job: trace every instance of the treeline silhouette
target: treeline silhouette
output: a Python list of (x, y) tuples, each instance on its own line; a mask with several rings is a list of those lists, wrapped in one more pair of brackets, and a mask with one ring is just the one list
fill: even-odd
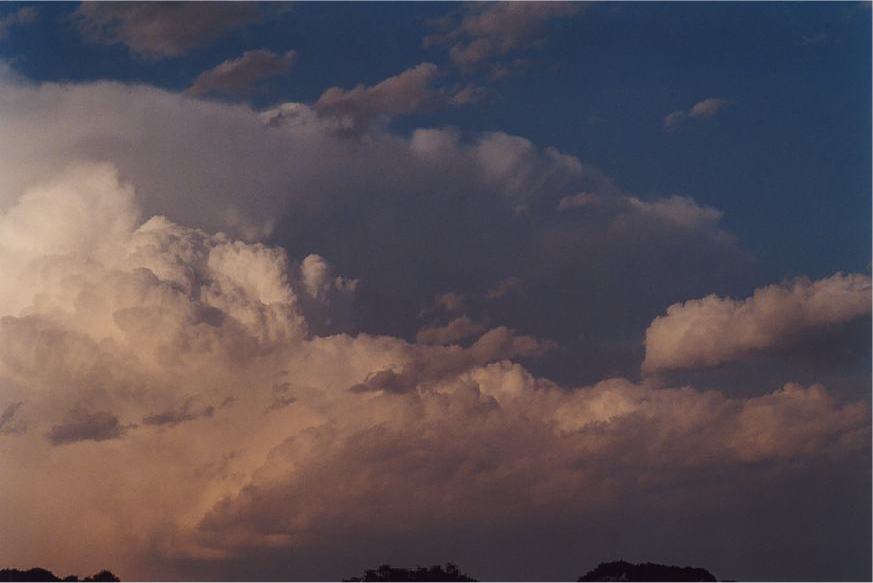
[(75, 575), (71, 575), (61, 578), (50, 571), (40, 568), (32, 568), (27, 570), (11, 569), (0, 569), (0, 582), (58, 582), (62, 581), (73, 582), (117, 582), (121, 580), (109, 570), (102, 570), (92, 576), (80, 579)]
[[(576, 580), (581, 582), (612, 581), (641, 582), (713, 582), (718, 580), (712, 573), (702, 568), (670, 566), (652, 563), (634, 564), (621, 560), (601, 564)], [(473, 582), (478, 580), (464, 573), (453, 563), (446, 563), (445, 566), (435, 565), (430, 567), (400, 568), (384, 564), (375, 569), (367, 569), (362, 576), (342, 580), (349, 582)], [(109, 570), (102, 570), (92, 576), (79, 579), (75, 574), (61, 578), (46, 569), (33, 568), (28, 570), (8, 569), (0, 569), (0, 582), (117, 582), (121, 580)]]
[(376, 569), (367, 569), (363, 576), (344, 579), (344, 581), (353, 582), (435, 582), (443, 581), (448, 582), (472, 582), (476, 580), (461, 572), (455, 564), (447, 563), (444, 567), (437, 565), (429, 567), (417, 567), (413, 569), (392, 567), (386, 564), (380, 566)]
[[(696, 582), (718, 581), (708, 570), (700, 568), (671, 566), (651, 563), (634, 564), (623, 561), (615, 561), (601, 564), (577, 579), (584, 582), (597, 581)], [(386, 564), (374, 569), (367, 569), (363, 576), (346, 579), (343, 581), (354, 582), (433, 582), (437, 581), (456, 582), (461, 581), (468, 582), (477, 580), (461, 572), (455, 564), (447, 563), (444, 567), (436, 565), (430, 567), (402, 568), (396, 568)]]
[(670, 566), (651, 563), (634, 564), (623, 561), (615, 561), (607, 563), (602, 563), (578, 579), (581, 582), (623, 581), (634, 582), (698, 582), (717, 581), (716, 577), (705, 569), (701, 568)]

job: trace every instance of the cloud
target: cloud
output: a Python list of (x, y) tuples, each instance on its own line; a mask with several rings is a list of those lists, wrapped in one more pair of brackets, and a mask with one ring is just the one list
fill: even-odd
[(468, 69), (490, 59), (532, 46), (540, 38), (550, 20), (572, 16), (581, 11), (584, 5), (574, 2), (532, 2), (526, 3), (499, 2), (490, 4), (466, 6), (459, 19), (449, 17), (431, 22), (438, 31), (424, 38), (424, 46), (450, 45), (450, 58), (456, 65)]
[(53, 426), (47, 434), (48, 440), (54, 445), (60, 445), (83, 441), (102, 441), (120, 438), (125, 433), (125, 428), (119, 423), (119, 419), (111, 413), (102, 411), (93, 413), (76, 410), (69, 414), (65, 420), (60, 424)]
[(235, 96), (244, 95), (252, 91), (259, 82), (280, 75), (289, 71), (296, 56), (295, 50), (289, 51), (283, 55), (279, 55), (268, 50), (257, 50), (245, 51), (240, 58), (226, 60), (215, 67), (200, 74), (189, 88), (189, 92), (195, 95), (220, 94)]
[(522, 280), (515, 276), (510, 276), (498, 282), (498, 283), (495, 287), (488, 290), (485, 295), (487, 300), (497, 300), (505, 297), (522, 286)]
[(406, 115), (424, 113), (445, 106), (462, 106), (481, 102), (489, 98), (490, 92), (471, 83), (457, 90), (433, 87), (441, 74), (435, 64), (424, 62), (371, 86), (360, 84), (351, 89), (331, 87), (324, 91), (312, 107), (319, 115), (330, 119), (342, 129), (349, 132), (356, 133), (374, 124), (383, 123), (393, 118)]
[(648, 200), (643, 200), (634, 196), (604, 196), (588, 192), (578, 194), (562, 197), (556, 207), (559, 212), (572, 211), (582, 209), (605, 209), (617, 213), (616, 219), (620, 221), (632, 220), (636, 217), (643, 217), (652, 221), (659, 221), (677, 228), (708, 231), (714, 238), (728, 240), (732, 237), (718, 227), (723, 215), (722, 211), (711, 207), (701, 205), (689, 197), (676, 195)]
[(11, 403), (4, 408), (2, 413), (0, 413), (0, 435), (16, 434), (23, 432), (25, 428), (23, 423), (15, 419), (17, 413), (23, 404), (23, 402), (19, 401)]
[(0, 17), (0, 39), (4, 38), (8, 35), (10, 30), (16, 27), (31, 24), (36, 21), (38, 14), (36, 9), (29, 6), (24, 6), (15, 11)]
[(435, 325), (429, 325), (419, 330), (416, 335), (416, 342), (422, 344), (429, 344), (442, 345), (453, 344), (465, 338), (479, 334), (485, 329), (484, 325), (474, 321), (466, 315), (451, 320), (451, 321), (443, 326)]
[(710, 98), (694, 104), (687, 115), (693, 118), (706, 118), (711, 117), (718, 113), (722, 108), (729, 104), (728, 100), (720, 98)]
[(246, 25), (258, 18), (258, 8), (255, 4), (244, 2), (230, 2), (205, 4), (178, 2), (155, 3), (147, 2), (83, 2), (74, 14), (74, 21), (85, 38), (89, 41), (104, 44), (122, 44), (138, 55), (156, 59), (182, 56), (194, 49), (207, 44), (230, 30)]
[[(554, 388), (534, 381), (515, 365), (496, 364), (443, 384), (428, 394), (388, 393), (360, 405), (359, 414), (367, 418), (383, 408), (392, 412), (380, 425), (324, 426), (290, 439), (273, 449), (262, 471), (239, 493), (220, 500), (199, 522), (198, 543), (208, 548), (233, 542), (225, 552), (273, 544), (285, 548), (318, 549), (331, 539), (371, 532), (375, 524), (391, 540), (422, 536), (441, 539), (454, 528), (480, 530), (486, 523), (496, 529), (538, 525), (537, 517), (554, 521), (559, 514), (583, 518), (620, 504), (629, 496), (653, 501), (654, 491), (678, 487), (684, 475), (718, 473), (729, 467), (748, 469), (750, 464), (821, 455), (834, 449), (862, 447), (866, 414), (860, 405), (840, 409), (823, 388), (788, 385), (765, 396), (744, 401), (689, 390), (665, 389), (657, 391), (622, 380), (607, 381), (560, 399)], [(386, 514), (399, 518), (385, 522)]]
[(708, 98), (693, 105), (688, 112), (680, 111), (673, 112), (666, 116), (664, 120), (664, 128), (669, 131), (675, 129), (688, 119), (703, 119), (713, 117), (731, 102), (722, 98)]
[(806, 46), (818, 46), (823, 44), (827, 42), (829, 37), (827, 33), (823, 32), (819, 32), (814, 34), (808, 35), (803, 35), (801, 38), (801, 45)]
[(869, 276), (857, 274), (838, 274), (816, 281), (803, 278), (757, 289), (750, 298), (738, 300), (711, 295), (704, 298), (671, 305), (666, 314), (655, 319), (646, 332), (646, 353), (642, 371), (652, 373), (675, 369), (711, 367), (745, 358), (759, 351), (779, 349), (796, 341), (801, 334), (813, 332), (869, 315), (871, 311), (871, 282)]
[[(724, 282), (745, 281), (750, 271), (747, 257), (714, 214), (699, 203), (688, 202), (689, 217), (699, 207), (696, 221), (677, 221), (682, 204), (665, 199), (633, 197), (592, 165), (566, 153), (504, 132), (469, 133), (450, 128), (420, 128), (400, 135), (376, 123), (351, 140), (338, 131), (336, 121), (301, 103), (284, 104), (266, 111), (158, 90), (152, 87), (114, 83), (36, 84), (11, 81), (0, 84), (0, 114), (5, 120), (0, 141), (0, 208), (10, 208), (32, 185), (45, 185), (76, 160), (110, 161), (124, 182), (135, 184), (140, 214), (172, 218), (169, 222), (248, 241), (266, 239), (290, 249), (305, 250), (298, 259), (316, 251), (332, 265), (346, 280), (361, 280), (354, 294), (335, 286), (328, 308), (307, 293), (296, 294), (308, 315), (308, 329), (318, 334), (363, 330), (412, 339), (421, 325), (420, 310), (447, 289), (467, 298), (469, 316), (558, 342), (563, 348), (541, 360), (549, 375), (567, 382), (591, 383), (608, 373), (636, 370), (640, 360), (638, 336), (663, 307), (684, 298), (731, 291)], [(481, 296), (509, 273), (525, 281), (525, 292), (502, 302), (484, 302)], [(562, 198), (585, 192), (596, 193), (602, 204), (554, 212)], [(44, 243), (60, 237), (47, 222), (34, 217), (26, 229), (39, 229)], [(94, 229), (113, 228), (114, 217), (128, 217), (127, 211), (108, 213)], [(606, 334), (622, 341), (606, 344), (580, 340), (580, 329), (590, 338)], [(54, 248), (81, 244), (72, 235)], [(79, 204), (67, 208), (47, 213), (80, 213)], [(587, 308), (567, 312), (568, 301)], [(298, 282), (300, 264), (289, 266)], [(647, 204), (633, 205), (630, 196)], [(578, 367), (581, 358), (591, 366)]]
[(147, 415), (142, 419), (143, 424), (147, 425), (162, 426), (174, 426), (180, 423), (191, 421), (202, 418), (209, 418), (213, 416), (215, 411), (215, 407), (199, 402), (195, 397), (190, 397), (176, 405), (160, 412)]
[(587, 192), (575, 194), (562, 197), (558, 203), (557, 210), (562, 211), (575, 208), (581, 208), (593, 205), (601, 204), (601, 199), (596, 194)]
[[(0, 486), (9, 505), (0, 516), (0, 530), (16, 529), (16, 536), (0, 547), (0, 560), (63, 563), (78, 571), (105, 562), (147, 578), (173, 578), (188, 561), (217, 574), (240, 560), (247, 566), (273, 551), (312, 564), (321, 553), (345, 558), (365, 531), (391, 549), (410, 540), (464, 545), (559, 522), (598, 524), (631, 505), (659, 506), (665, 493), (678, 492), (690, 512), (708, 511), (699, 500), (731, 474), (733, 489), (715, 499), (742, 504), (742, 493), (759, 479), (809, 477), (826, 465), (861, 459), (870, 450), (867, 404), (844, 402), (822, 386), (787, 384), (767, 394), (738, 399), (725, 392), (610, 378), (588, 385), (562, 385), (530, 373), (519, 361), (546, 355), (555, 344), (498, 325), (466, 347), (414, 344), (388, 334), (319, 333), (314, 322), (332, 318), (333, 304), (361, 291), (351, 278), (336, 275), (323, 255), (307, 254), (298, 262), (282, 249), (183, 224), (144, 211), (139, 186), (108, 162), (78, 162), (30, 184), (0, 211), (0, 400), (28, 408), (28, 433), (4, 441), (4, 457), (17, 472), (0, 472)], [(497, 146), (558, 171), (574, 165), (555, 154), (544, 161), (523, 142), (500, 138)], [(243, 108), (198, 104), (179, 98), (193, 124), (202, 106), (218, 129), (217, 114), (254, 116)], [(475, 157), (480, 144), (426, 152), (431, 160)], [(491, 151), (487, 157), (484, 184), (507, 177)], [(124, 419), (173, 428), (163, 431), (126, 425)], [(625, 520), (624, 532), (651, 530), (641, 522)], [(61, 456), (52, 446), (86, 441), (88, 446), (65, 447)], [(554, 216), (557, 193), (543, 206)]]
[(422, 310), (419, 314), (420, 317), (437, 312), (444, 312), (448, 314), (457, 314), (463, 311), (467, 302), (466, 298), (462, 295), (455, 292), (446, 292), (441, 294), (436, 295), (432, 305)]

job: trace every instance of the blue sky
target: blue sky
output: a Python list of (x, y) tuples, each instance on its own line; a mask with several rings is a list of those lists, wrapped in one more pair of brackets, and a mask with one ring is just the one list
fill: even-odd
[(866, 580), (870, 578), (871, 256), (871, 11), (869, 2), (337, 3), (24, 3), (0, 3), (0, 467), (2, 505), (0, 567), (46, 566), (63, 575), (110, 568), (126, 579), (341, 579), (386, 562), (400, 566), (452, 561), (482, 580), (572, 580), (602, 561), (623, 559), (706, 567), (722, 578), (741, 580)]

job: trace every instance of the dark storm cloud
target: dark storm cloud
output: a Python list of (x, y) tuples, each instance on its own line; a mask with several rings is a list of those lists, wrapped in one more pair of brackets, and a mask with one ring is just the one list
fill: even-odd
[(16, 414), (23, 404), (23, 402), (13, 402), (5, 407), (0, 415), (0, 434), (14, 434), (22, 432), (24, 428), (22, 423), (18, 422), (14, 419)]
[(212, 417), (215, 411), (215, 407), (201, 402), (197, 399), (192, 397), (185, 400), (168, 409), (159, 412), (144, 416), (142, 420), (144, 425), (163, 426), (174, 426), (184, 422), (191, 421), (202, 418), (208, 418)]
[(83, 441), (102, 441), (121, 438), (128, 428), (121, 425), (118, 418), (111, 413), (103, 411), (91, 413), (79, 410), (75, 410), (69, 414), (62, 423), (53, 426), (46, 436), (53, 445), (60, 445)]

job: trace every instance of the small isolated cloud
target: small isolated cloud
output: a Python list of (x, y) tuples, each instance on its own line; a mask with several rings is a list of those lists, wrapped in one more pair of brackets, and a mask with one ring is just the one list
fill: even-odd
[(806, 35), (802, 36), (801, 41), (802, 46), (816, 46), (821, 45), (827, 42), (828, 38), (828, 33), (820, 32), (814, 34)]
[(451, 17), (432, 21), (432, 26), (438, 30), (424, 39), (424, 46), (445, 45), (450, 47), (450, 56), (453, 62), (462, 68), (468, 69), (490, 59), (532, 46), (539, 41), (549, 20), (576, 15), (582, 8), (584, 4), (561, 2), (497, 2), (493, 3), (474, 3), (466, 7), (459, 20)]
[(487, 300), (495, 300), (500, 299), (508, 295), (521, 286), (522, 280), (515, 276), (509, 276), (498, 283), (495, 287), (488, 290), (485, 295)]
[(483, 324), (473, 321), (466, 314), (442, 326), (436, 325), (430, 325), (419, 330), (416, 336), (416, 342), (421, 344), (438, 345), (445, 345), (454, 344), (461, 340), (481, 333), (486, 328)]
[(255, 3), (239, 2), (83, 2), (73, 15), (76, 25), (88, 41), (104, 44), (123, 44), (136, 54), (151, 58), (177, 57), (208, 43), (230, 30), (243, 26), (258, 18), (258, 8)]
[(713, 117), (721, 110), (731, 102), (722, 98), (708, 98), (693, 105), (687, 112), (683, 111), (675, 111), (666, 116), (664, 120), (664, 127), (669, 131), (675, 129), (689, 118), (694, 119), (703, 119)]
[(82, 441), (102, 441), (120, 438), (125, 432), (127, 428), (121, 425), (118, 418), (111, 413), (103, 411), (90, 413), (77, 409), (68, 414), (63, 422), (53, 426), (46, 436), (53, 445), (67, 444)]
[(464, 297), (460, 294), (453, 292), (446, 292), (448, 293), (441, 294), (435, 298), (435, 305), (451, 313), (456, 312), (462, 309), (465, 303)]
[(277, 54), (263, 49), (244, 52), (242, 56), (235, 59), (228, 59), (211, 69), (200, 74), (189, 88), (189, 92), (195, 95), (214, 94), (221, 94), (233, 96), (243, 95), (252, 91), (258, 83), (289, 71), (297, 54), (292, 50), (282, 54)]
[(720, 98), (709, 98), (694, 105), (689, 112), (689, 117), (696, 118), (706, 118), (714, 116), (716, 114), (729, 103), (728, 100)]
[(0, 17), (0, 39), (3, 39), (9, 32), (13, 28), (24, 25), (30, 24), (36, 21), (38, 13), (33, 7), (26, 6), (4, 16)]
[(215, 409), (212, 405), (205, 404), (193, 397), (191, 397), (180, 403), (159, 412), (144, 416), (142, 421), (144, 425), (163, 426), (174, 426), (184, 422), (191, 421), (202, 418), (209, 418), (213, 416)]
[(645, 346), (646, 352), (642, 368), (647, 374), (670, 370), (712, 367), (741, 359), (755, 352), (787, 346), (794, 342), (800, 334), (847, 322), (871, 314), (871, 280), (869, 276), (857, 274), (844, 275), (838, 274), (813, 282), (805, 278), (757, 289), (750, 298), (739, 300), (711, 295), (704, 298), (671, 305), (666, 314), (655, 319), (646, 332)]

